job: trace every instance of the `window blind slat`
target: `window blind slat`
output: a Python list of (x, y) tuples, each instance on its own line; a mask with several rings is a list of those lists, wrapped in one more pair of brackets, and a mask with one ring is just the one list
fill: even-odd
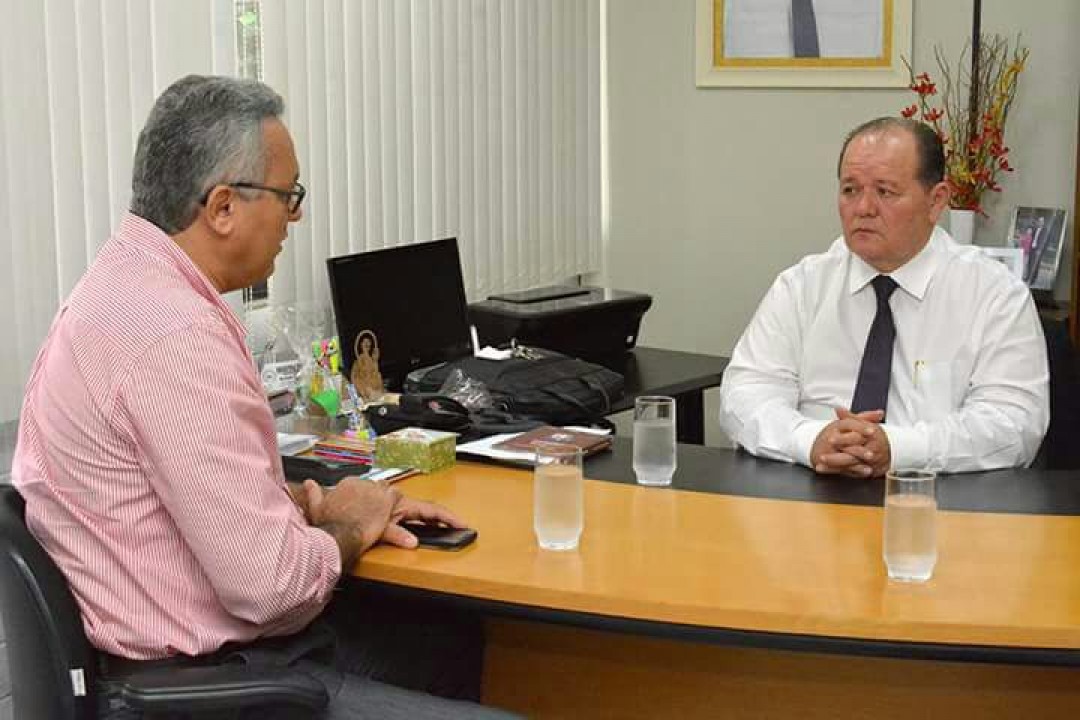
[(0, 424), (13, 421), (17, 416), (28, 371), (56, 311), (125, 212), (130, 198), (131, 164), (137, 134), (156, 95), (177, 78), (190, 73), (235, 73), (236, 66), (232, 0), (117, 2), (101, 0), (52, 0), (32, 2), (0, 1), (6, 40), (0, 44), (0, 226), (0, 305), (18, 310), (0, 316)]
[[(325, 33), (270, 28), (272, 13), (264, 12), (267, 80), (286, 97), (291, 130), (309, 140), (297, 143), (303, 174), (319, 201), (311, 203), (305, 228), (293, 230), (293, 246), (305, 242), (311, 253), (290, 250), (280, 258), (278, 272), (309, 278), (313, 287), (272, 280), (272, 294), (278, 302), (326, 297), (324, 257), (450, 236), (458, 237), (469, 298), (565, 280), (573, 275), (599, 270), (601, 201), (600, 38), (602, 0), (443, 0), (437, 3), (423, 0), (294, 0), (289, 13), (318, 5)], [(270, 72), (272, 58), (290, 57), (289, 72)], [(334, 237), (325, 241), (309, 237), (319, 228)], [(330, 88), (328, 96), (311, 91), (317, 81)], [(313, 132), (325, 132), (322, 146), (313, 145)], [(331, 28), (342, 31), (341, 39), (331, 37)], [(312, 43), (319, 43), (317, 60), (312, 54)], [(316, 221), (317, 211), (329, 219)]]

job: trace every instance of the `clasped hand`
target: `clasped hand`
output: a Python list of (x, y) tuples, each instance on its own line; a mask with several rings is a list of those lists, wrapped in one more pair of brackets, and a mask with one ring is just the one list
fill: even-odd
[(875, 477), (885, 474), (891, 463), (891, 451), (888, 438), (880, 424), (884, 418), (884, 412), (880, 410), (853, 413), (843, 408), (836, 408), (837, 419), (825, 427), (818, 435), (813, 444), (810, 455), (811, 467), (820, 474), (838, 474), (861, 478)]
[(417, 538), (398, 524), (404, 520), (414, 520), (432, 523), (443, 523), (455, 528), (465, 527), (462, 521), (447, 509), (437, 504), (408, 498), (395, 489), (383, 484), (347, 476), (328, 491), (311, 479), (303, 482), (300, 504), (305, 516), (312, 525), (321, 526), (331, 525), (347, 528), (357, 541), (361, 553), (380, 541), (406, 548), (416, 548)]

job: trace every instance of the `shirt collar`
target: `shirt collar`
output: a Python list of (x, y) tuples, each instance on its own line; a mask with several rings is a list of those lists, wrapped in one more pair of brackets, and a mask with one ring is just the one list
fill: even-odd
[[(921, 301), (925, 295), (932, 279), (941, 263), (943, 255), (941, 251), (947, 243), (951, 242), (947, 233), (939, 227), (935, 226), (928, 242), (918, 254), (899, 268), (888, 274), (904, 291)], [(868, 285), (879, 272), (855, 254), (849, 252), (851, 259), (848, 289), (850, 294), (855, 294)]]
[(192, 260), (188, 254), (182, 250), (170, 236), (153, 223), (129, 211), (123, 218), (116, 236), (122, 242), (149, 253), (172, 266), (180, 272), (193, 290), (217, 307), (228, 324), (242, 341), (248, 332), (218, 290)]

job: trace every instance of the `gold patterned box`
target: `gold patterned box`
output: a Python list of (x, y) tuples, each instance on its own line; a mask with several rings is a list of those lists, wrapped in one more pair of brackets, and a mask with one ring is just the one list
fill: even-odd
[(451, 467), (455, 464), (456, 438), (455, 433), (417, 428), (405, 428), (377, 437), (375, 444), (375, 464), (380, 467), (413, 467), (423, 472), (429, 473)]

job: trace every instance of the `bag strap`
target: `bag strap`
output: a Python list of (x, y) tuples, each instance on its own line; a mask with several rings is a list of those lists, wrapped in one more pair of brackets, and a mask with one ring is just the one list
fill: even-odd
[(600, 414), (604, 415), (610, 412), (612, 406), (609, 394), (602, 384), (585, 376), (578, 378), (587, 386), (596, 391), (600, 394), (604, 401), (603, 410)]
[(614, 433), (617, 429), (614, 423), (605, 417), (604, 413), (598, 414), (594, 413), (577, 399), (572, 396), (556, 391), (544, 390), (544, 392), (557, 398), (572, 406), (576, 407), (581, 411), (583, 419), (591, 426), (601, 428)]
[(566, 393), (546, 388), (540, 390), (546, 394), (556, 398), (576, 409), (581, 413), (581, 417), (591, 422), (599, 416), (578, 399)]
[(484, 435), (514, 432), (522, 432), (543, 426), (545, 422), (491, 408), (481, 410), (470, 413), (470, 418), (472, 422), (471, 432)]

